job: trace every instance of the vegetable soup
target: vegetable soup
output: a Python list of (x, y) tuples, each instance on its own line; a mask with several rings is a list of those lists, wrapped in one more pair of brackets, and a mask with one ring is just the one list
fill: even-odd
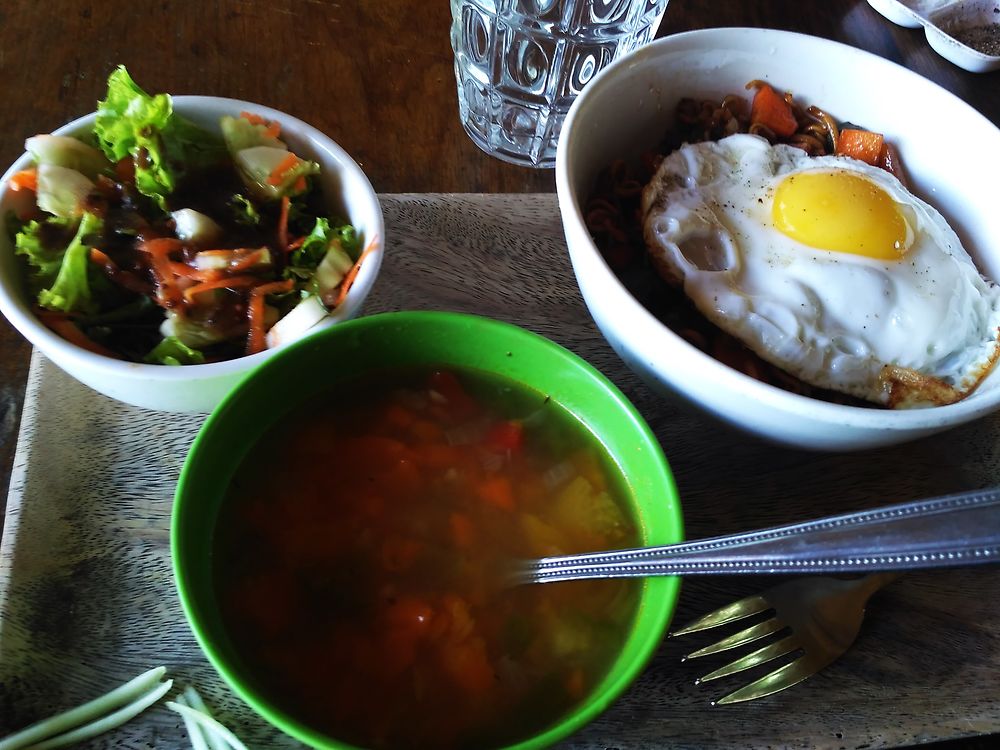
[(213, 574), (223, 621), (244, 674), (289, 715), (337, 739), (368, 747), (496, 747), (522, 739), (556, 722), (600, 683), (630, 632), (642, 583), (629, 580), (580, 581), (508, 588), (497, 573), (515, 559), (638, 545), (638, 528), (627, 508), (627, 488), (597, 439), (556, 401), (496, 375), (469, 369), (404, 369), (341, 385), (284, 418), (247, 455), (231, 484), (217, 523)]

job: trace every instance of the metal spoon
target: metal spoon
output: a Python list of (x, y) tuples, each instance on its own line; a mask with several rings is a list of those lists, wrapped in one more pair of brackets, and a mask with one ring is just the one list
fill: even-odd
[(1000, 562), (1000, 487), (909, 502), (762, 530), (664, 546), (549, 557), (518, 563), (514, 572), (514, 583), (542, 583), (573, 579), (639, 577), (665, 575), (734, 574), (842, 573), (937, 568)]

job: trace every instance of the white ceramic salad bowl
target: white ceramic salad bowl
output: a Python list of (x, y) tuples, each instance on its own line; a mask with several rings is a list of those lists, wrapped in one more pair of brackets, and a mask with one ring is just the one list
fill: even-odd
[[(174, 366), (129, 362), (90, 352), (60, 337), (38, 320), (26, 290), (20, 260), (15, 256), (11, 235), (5, 228), (0, 234), (0, 311), (31, 344), (74, 378), (109, 397), (144, 408), (181, 412), (209, 412), (245, 374), (272, 355), (274, 348), (228, 361)], [(375, 192), (362, 170), (338, 144), (314, 127), (279, 111), (250, 102), (207, 96), (173, 96), (174, 111), (208, 130), (219, 131), (219, 119), (226, 114), (237, 118), (241, 112), (250, 112), (281, 125), (281, 137), (295, 153), (320, 165), (319, 179), (331, 215), (339, 216), (354, 226), (365, 245), (374, 240), (379, 248), (367, 256), (343, 302), (308, 332), (319, 330), (356, 316), (376, 279), (382, 260), (385, 238), (384, 218)], [(26, 153), (9, 168), (0, 181), (0, 217), (15, 209), (23, 195), (8, 188), (11, 175), (32, 165), (32, 157)], [(79, 135), (92, 131), (96, 113), (91, 113), (52, 132), (57, 135)]]
[(995, 181), (1000, 169), (1000, 130), (970, 106), (932, 82), (888, 60), (839, 43), (788, 32), (761, 29), (723, 28), (682, 33), (653, 42), (609, 66), (579, 95), (565, 123), (558, 148), (556, 178), (559, 204), (571, 261), (582, 295), (598, 327), (626, 364), (657, 389), (685, 397), (709, 413), (754, 435), (796, 447), (833, 451), (865, 449), (913, 440), (979, 418), (1000, 408), (1000, 373), (996, 368), (972, 395), (951, 405), (897, 411), (835, 404), (803, 396), (761, 382), (707, 355), (665, 325), (633, 296), (604, 260), (584, 222), (584, 206), (599, 172), (616, 158), (633, 159), (657, 146), (672, 121), (677, 101), (684, 96), (713, 98), (742, 91), (750, 79), (765, 79), (840, 118), (883, 133), (898, 149), (913, 192), (936, 207), (954, 228), (983, 275), (1000, 280), (1000, 213), (997, 209)]

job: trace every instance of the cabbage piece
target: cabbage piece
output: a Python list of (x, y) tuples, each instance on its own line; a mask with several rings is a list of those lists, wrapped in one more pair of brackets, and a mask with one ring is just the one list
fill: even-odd
[(175, 225), (175, 234), (181, 239), (196, 244), (202, 245), (216, 243), (223, 235), (223, 228), (210, 217), (205, 214), (190, 208), (185, 208), (170, 212)]
[(267, 347), (272, 348), (295, 341), (303, 336), (328, 315), (328, 310), (318, 297), (311, 295), (301, 300), (294, 308), (272, 326), (266, 335)]
[(320, 168), (317, 163), (296, 157), (286, 149), (267, 146), (256, 146), (237, 151), (233, 157), (246, 187), (256, 196), (264, 200), (273, 200), (305, 192), (300, 189), (300, 179), (319, 173)]
[(103, 220), (94, 214), (86, 213), (82, 218), (76, 233), (63, 254), (60, 267), (54, 282), (50, 288), (41, 290), (38, 295), (38, 302), (41, 306), (55, 311), (92, 313), (96, 312), (98, 306), (92, 295), (88, 275), (89, 259), (89, 244), (84, 241), (103, 231)]
[(191, 364), (201, 364), (205, 362), (205, 357), (201, 352), (186, 345), (179, 338), (172, 336), (167, 336), (143, 358), (146, 363), (176, 366)]
[(348, 272), (354, 266), (354, 261), (341, 248), (338, 241), (334, 240), (329, 244), (326, 255), (317, 267), (314, 277), (315, 293), (324, 299), (340, 285)]
[(239, 117), (223, 116), (220, 121), (220, 125), (226, 146), (231, 155), (235, 156), (237, 152), (251, 147), (264, 146), (287, 150), (287, 146), (278, 138), (268, 134), (268, 125), (251, 122), (247, 117)]
[(163, 209), (167, 208), (166, 196), (170, 195), (185, 173), (218, 162), (225, 152), (220, 138), (173, 112), (171, 97), (165, 93), (151, 96), (137, 86), (122, 65), (109, 76), (107, 96), (98, 105), (94, 131), (105, 154), (113, 163), (129, 156), (134, 160), (136, 186), (141, 193), (150, 197)]
[(37, 165), (52, 165), (75, 170), (91, 180), (112, 167), (101, 151), (73, 137), (42, 134), (26, 139), (25, 148), (34, 158)]
[(166, 338), (174, 337), (187, 346), (195, 349), (199, 349), (226, 341), (238, 332), (224, 330), (197, 317), (197, 311), (193, 311), (187, 315), (183, 315), (167, 310), (165, 319), (160, 327), (160, 333)]
[(61, 218), (77, 218), (84, 212), (87, 195), (95, 188), (94, 183), (81, 173), (71, 168), (47, 164), (38, 165), (36, 201), (40, 209)]

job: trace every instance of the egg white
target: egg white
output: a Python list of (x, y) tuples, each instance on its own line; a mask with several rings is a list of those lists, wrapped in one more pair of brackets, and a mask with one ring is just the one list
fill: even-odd
[[(718, 141), (686, 145), (667, 156), (643, 192), (644, 235), (651, 257), (664, 276), (680, 284), (702, 314), (764, 358), (807, 383), (884, 404), (891, 400), (884, 368), (895, 367), (940, 380), (962, 395), (972, 390), (996, 357), (1000, 309), (1000, 288), (982, 277), (958, 238), (938, 211), (911, 193), (890, 173), (845, 156), (810, 157), (795, 147), (771, 144), (756, 135), (737, 134)], [(848, 170), (864, 177), (892, 196), (908, 227), (909, 250), (902, 259), (889, 261), (805, 246), (774, 227), (771, 202), (777, 185), (790, 174), (812, 170)]]

